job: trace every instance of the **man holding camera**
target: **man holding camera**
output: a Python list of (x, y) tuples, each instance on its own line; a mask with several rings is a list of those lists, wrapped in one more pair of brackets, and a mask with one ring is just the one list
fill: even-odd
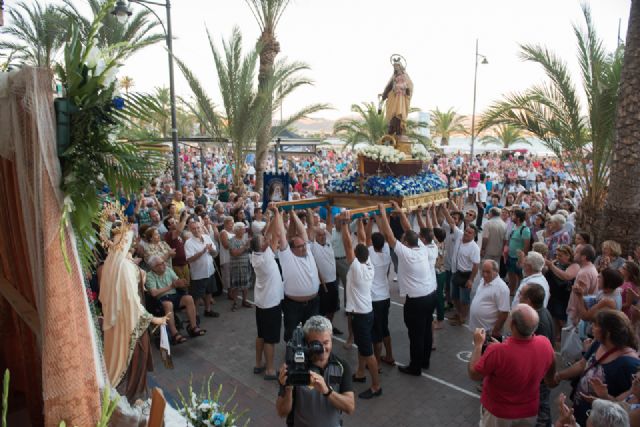
[(351, 371), (349, 364), (332, 354), (332, 323), (324, 317), (319, 315), (310, 317), (305, 323), (303, 329), (306, 345), (312, 348), (321, 347), (324, 351), (310, 355), (308, 384), (291, 385), (288, 376), (288, 365), (284, 363), (279, 372), (279, 379), (280, 387), (276, 403), (277, 414), (282, 417), (287, 417), (287, 425), (297, 427), (341, 427), (341, 413), (353, 414), (355, 407), (354, 393), (352, 388)]

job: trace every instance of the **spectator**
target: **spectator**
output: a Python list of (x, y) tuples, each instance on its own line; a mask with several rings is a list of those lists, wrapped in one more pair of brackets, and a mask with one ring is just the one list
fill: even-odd
[(607, 240), (602, 243), (602, 255), (597, 257), (594, 263), (599, 273), (606, 268), (610, 268), (618, 270), (624, 264), (624, 260), (621, 256), (621, 249), (620, 244), (612, 240)]
[(502, 340), (502, 329), (510, 311), (509, 296), (509, 289), (505, 282), (499, 277), (499, 266), (497, 262), (493, 260), (485, 260), (482, 264), (481, 275), (482, 277), (470, 306), (469, 325), (469, 329), (474, 330), (477, 328), (481, 328), (490, 333), (492, 337)]
[(170, 269), (172, 268), (172, 257), (176, 255), (176, 251), (169, 246), (165, 241), (162, 241), (159, 231), (154, 227), (149, 227), (145, 232), (145, 239), (147, 243), (145, 246), (144, 255), (144, 261), (150, 266), (149, 260), (153, 256), (160, 256)]
[(230, 297), (233, 301), (231, 310), (235, 312), (238, 307), (236, 299), (239, 291), (242, 293), (242, 306), (248, 308), (252, 308), (252, 305), (247, 301), (248, 289), (251, 283), (251, 267), (249, 261), (249, 244), (247, 236), (245, 234), (245, 224), (242, 222), (236, 222), (233, 226), (233, 235), (229, 240), (230, 266), (230, 287), (229, 289)]
[(506, 224), (501, 218), (501, 208), (494, 207), (489, 210), (489, 221), (484, 225), (482, 236), (482, 248), (481, 255), (483, 259), (490, 259), (499, 263), (502, 256), (503, 249), (506, 238)]
[(542, 286), (545, 292), (544, 302), (543, 306), (546, 307), (550, 296), (549, 287), (546, 279), (542, 274), (542, 270), (545, 264), (543, 256), (536, 252), (531, 251), (525, 256), (521, 251), (520, 254), (522, 260), (523, 270), (525, 277), (520, 283), (512, 302), (512, 308), (515, 308), (516, 305), (520, 303), (520, 294), (523, 287), (531, 283), (536, 283)]
[[(591, 295), (596, 292), (598, 284), (598, 273), (593, 263), (596, 257), (593, 246), (586, 244), (576, 248), (574, 256), (574, 259), (580, 266), (574, 282), (583, 284), (581, 288), (583, 295)], [(580, 294), (572, 292), (570, 296), (567, 308), (567, 321), (576, 326), (580, 319), (577, 316), (578, 305), (582, 303)]]
[(574, 255), (570, 245), (563, 245), (557, 248), (555, 260), (544, 260), (547, 267), (545, 277), (549, 285), (550, 298), (547, 306), (554, 320), (555, 330), (555, 336), (559, 339), (562, 327), (566, 324), (567, 318), (567, 308), (574, 280), (580, 268), (579, 264), (574, 261)]
[(629, 318), (631, 318), (632, 306), (636, 305), (638, 301), (638, 297), (636, 296), (640, 290), (640, 268), (634, 261), (626, 261), (620, 269), (624, 282), (620, 288), (620, 292), (622, 296), (622, 309)]
[(548, 221), (551, 234), (545, 241), (549, 249), (549, 258), (555, 258), (555, 250), (561, 245), (567, 245), (571, 243), (571, 238), (569, 233), (565, 229), (565, 225), (566, 221), (565, 217), (560, 214), (555, 214)]
[(621, 311), (603, 309), (595, 317), (593, 327), (594, 341), (582, 359), (565, 369), (555, 374), (553, 385), (557, 384), (561, 381), (577, 378), (578, 380), (573, 399), (573, 410), (576, 421), (581, 425), (587, 425), (588, 412), (591, 406), (592, 396), (592, 384), (597, 383), (607, 384), (607, 393), (611, 396), (616, 397), (630, 388), (632, 384), (632, 376), (640, 367), (640, 360), (636, 352), (637, 341), (628, 318)]
[(515, 209), (512, 214), (513, 227), (508, 236), (507, 268), (508, 276), (508, 284), (512, 294), (515, 290), (519, 281), (522, 277), (522, 270), (518, 264), (518, 252), (522, 251), (525, 255), (529, 252), (531, 243), (531, 234), (530, 229), (525, 225), (526, 211), (519, 209)]
[(184, 252), (188, 263), (191, 276), (191, 281), (190, 292), (197, 304), (201, 299), (204, 303), (204, 316), (209, 317), (219, 317), (219, 314), (213, 310), (214, 301), (212, 296), (215, 291), (216, 286), (215, 282), (213, 257), (216, 253), (216, 247), (208, 234), (204, 234), (200, 223), (192, 219), (189, 224), (189, 230), (192, 236), (184, 243)]
[(547, 338), (535, 335), (539, 320), (538, 315), (534, 309), (527, 305), (519, 304), (511, 313), (510, 330), (512, 335), (503, 343), (493, 343), (488, 345), (485, 352), (480, 355), (486, 338), (484, 329), (477, 328), (474, 333), (474, 347), (468, 367), (469, 377), (473, 380), (483, 380), (481, 400), (481, 427), (509, 425), (535, 425), (539, 404), (539, 384), (544, 378), (546, 382), (551, 383), (555, 372), (555, 362), (553, 349)]
[(201, 328), (197, 325), (196, 312), (196, 308), (192, 296), (185, 293), (187, 285), (185, 279), (180, 279), (171, 268), (167, 268), (167, 262), (160, 256), (154, 255), (147, 261), (152, 270), (146, 275), (145, 287), (151, 296), (157, 299), (161, 304), (167, 319), (172, 344), (176, 345), (185, 342), (187, 339), (178, 332), (173, 315), (169, 316), (170, 313), (177, 313), (181, 308), (185, 308), (188, 318), (189, 324), (187, 331), (191, 337), (198, 337), (206, 334), (206, 330)]

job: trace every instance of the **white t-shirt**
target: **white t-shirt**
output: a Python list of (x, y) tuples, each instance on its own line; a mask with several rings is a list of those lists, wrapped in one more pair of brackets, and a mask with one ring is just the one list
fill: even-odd
[(456, 247), (462, 239), (463, 232), (460, 228), (456, 226), (452, 232), (448, 222), (446, 220), (442, 225), (443, 230), (445, 231), (446, 235), (444, 243), (445, 249), (444, 266), (446, 271), (453, 271), (454, 257)]
[(318, 272), (315, 260), (311, 250), (311, 245), (307, 241), (307, 255), (304, 257), (300, 257), (293, 254), (289, 246), (284, 250), (278, 252), (281, 265), (284, 284), (284, 289), (285, 295), (297, 297), (302, 297), (311, 296), (318, 293), (320, 281), (319, 282)]
[(380, 252), (376, 252), (372, 246), (369, 247), (369, 259), (374, 268), (374, 277), (371, 289), (371, 295), (372, 301), (382, 301), (390, 298), (388, 278), (388, 273), (391, 263), (392, 262), (388, 245), (385, 242), (385, 244)]
[(264, 252), (253, 252), (250, 256), (250, 260), (255, 272), (256, 280), (255, 284), (254, 297), (256, 306), (263, 309), (271, 308), (279, 304), (284, 297), (284, 290), (283, 283), (275, 258), (275, 254), (269, 246)]
[(486, 204), (488, 193), (486, 186), (486, 184), (482, 182), (480, 182), (477, 187), (476, 191), (478, 195), (479, 201)]
[[(195, 261), (189, 263), (189, 268), (192, 281), (193, 280), (199, 280), (208, 278), (214, 274), (215, 269), (212, 255), (207, 251)], [(207, 234), (202, 234), (202, 242), (199, 238), (192, 237), (187, 240), (184, 245), (185, 255), (187, 259), (192, 257), (203, 250), (204, 250), (207, 244), (211, 244), (214, 250), (216, 249), (215, 244)]]
[(329, 233), (327, 233), (326, 245), (322, 245), (315, 241), (311, 243), (311, 251), (314, 256), (319, 275), (325, 283), (331, 283), (336, 281), (336, 265), (334, 252)]
[(474, 264), (480, 264), (480, 249), (476, 242), (473, 240), (464, 244), (461, 240), (456, 252), (455, 262), (452, 271), (456, 272), (457, 271), (468, 272), (472, 271)]
[(542, 286), (545, 294), (543, 307), (547, 307), (548, 301), (550, 297), (550, 289), (547, 281), (545, 277), (540, 273), (535, 273), (522, 279), (515, 293), (512, 303), (512, 308), (515, 308), (516, 305), (520, 303), (519, 297), (522, 288), (529, 283), (536, 283)]
[(346, 299), (346, 312), (353, 313), (360, 313), (362, 314), (369, 313), (373, 310), (372, 306), (371, 289), (375, 273), (373, 266), (369, 260), (362, 264), (357, 258), (352, 261), (347, 274)]
[(414, 298), (425, 296), (435, 291), (437, 286), (434, 268), (430, 266), (429, 255), (429, 250), (424, 245), (413, 248), (409, 248), (397, 240), (394, 250), (398, 257), (398, 282), (399, 292), (401, 297), (407, 296)]
[(476, 294), (472, 300), (469, 313), (469, 322), (468, 327), (472, 332), (477, 328), (482, 328), (490, 331), (495, 325), (498, 318), (499, 312), (510, 312), (510, 306), (509, 302), (510, 296), (509, 286), (498, 276), (492, 281), (486, 284), (483, 278), (476, 290)]

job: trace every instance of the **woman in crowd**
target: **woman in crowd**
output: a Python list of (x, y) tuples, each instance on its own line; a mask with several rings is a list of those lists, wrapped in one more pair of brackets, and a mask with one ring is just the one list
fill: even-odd
[(598, 312), (606, 309), (621, 310), (622, 306), (622, 298), (618, 288), (623, 284), (623, 277), (618, 270), (607, 268), (600, 272), (598, 279), (598, 289), (596, 295), (585, 298), (585, 294), (586, 284), (579, 282), (575, 283), (572, 289), (577, 295), (581, 296), (576, 307), (576, 317), (582, 320), (581, 334), (586, 335), (591, 335), (591, 326), (589, 323), (594, 321)]
[(637, 341), (628, 318), (621, 311), (605, 309), (599, 311), (594, 319), (593, 328), (594, 339), (593, 343), (582, 359), (568, 368), (556, 373), (554, 381), (557, 385), (561, 380), (578, 379), (573, 396), (573, 408), (575, 419), (579, 425), (585, 426), (591, 404), (594, 398), (594, 389), (593, 384), (600, 382), (607, 385), (607, 394), (614, 397), (621, 395), (632, 387), (632, 376), (640, 367), (640, 360), (636, 352)]
[(248, 289), (251, 282), (251, 269), (249, 261), (249, 242), (245, 232), (245, 224), (241, 222), (236, 222), (233, 226), (233, 235), (229, 240), (230, 266), (230, 295), (233, 300), (232, 311), (236, 311), (237, 307), (237, 303), (236, 299), (238, 291), (242, 292), (242, 307), (252, 308), (252, 306), (247, 300)]
[(599, 272), (607, 268), (610, 268), (618, 270), (624, 264), (624, 260), (621, 256), (621, 248), (620, 244), (612, 240), (607, 240), (602, 243), (602, 255), (598, 256), (595, 261), (595, 265)]
[(549, 256), (551, 259), (555, 258), (556, 249), (561, 245), (569, 245), (571, 242), (571, 238), (569, 234), (565, 229), (566, 218), (560, 214), (554, 214), (549, 220), (549, 232), (552, 234), (544, 240), (549, 248)]
[(561, 245), (556, 250), (555, 260), (545, 260), (547, 268), (545, 277), (549, 285), (550, 292), (550, 296), (547, 307), (554, 320), (555, 332), (555, 336), (559, 340), (561, 336), (561, 329), (566, 324), (567, 316), (566, 312), (574, 280), (580, 268), (578, 264), (574, 262), (574, 255), (573, 251), (569, 245)]
[(574, 238), (574, 248), (579, 245), (590, 244), (590, 236), (588, 233), (582, 232), (577, 232)]
[(172, 268), (172, 257), (177, 253), (165, 241), (161, 240), (160, 235), (156, 227), (149, 227), (145, 233), (145, 239), (146, 243), (144, 247), (144, 261), (148, 264), (149, 259), (153, 256), (160, 256), (167, 264), (167, 268)]
[(232, 217), (226, 216), (223, 220), (223, 228), (220, 232), (219, 237), (220, 244), (219, 257), (222, 285), (228, 292), (228, 298), (233, 300), (230, 290), (230, 277), (231, 267), (230, 263), (231, 259), (229, 251), (230, 247), (229, 242), (233, 234), (233, 228), (234, 222)]
[(620, 289), (622, 297), (622, 310), (630, 319), (631, 317), (632, 306), (638, 302), (637, 296), (640, 292), (640, 268), (634, 261), (626, 261), (620, 269), (620, 272), (623, 277), (624, 281)]

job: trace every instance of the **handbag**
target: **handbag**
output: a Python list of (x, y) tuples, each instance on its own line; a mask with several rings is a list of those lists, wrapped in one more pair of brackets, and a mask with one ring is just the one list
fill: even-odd
[(578, 327), (573, 325), (568, 325), (561, 329), (561, 348), (560, 353), (563, 360), (569, 364), (574, 362), (582, 356), (582, 341), (580, 338)]

